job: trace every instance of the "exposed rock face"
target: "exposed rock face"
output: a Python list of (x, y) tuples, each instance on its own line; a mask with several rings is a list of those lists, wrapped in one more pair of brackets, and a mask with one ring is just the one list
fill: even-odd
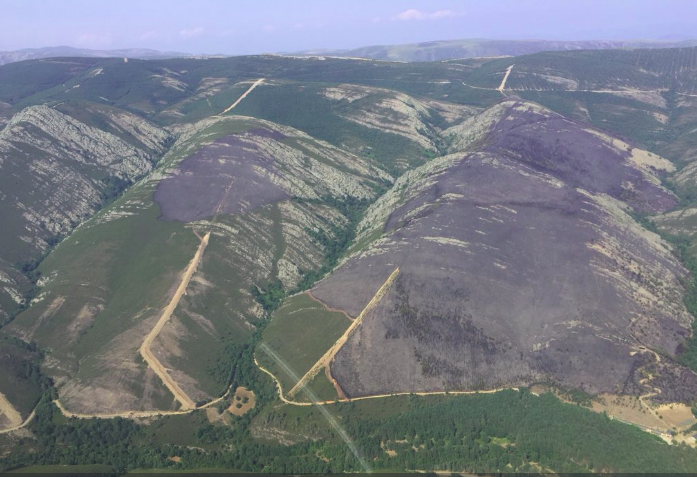
[[(151, 170), (155, 155), (162, 151), (169, 134), (144, 120), (124, 112), (112, 113), (112, 126), (131, 138), (140, 137), (144, 141), (136, 146), (116, 135), (88, 125), (68, 115), (46, 106), (31, 106), (15, 114), (0, 132), (0, 216), (6, 238), (0, 258), (11, 264), (37, 256), (45, 250), (50, 237), (64, 234), (94, 213), (102, 204), (107, 186), (104, 180), (110, 177), (129, 182)], [(3, 272), (13, 277), (17, 273), (7, 269)], [(10, 294), (18, 295), (20, 291), (15, 287)]]
[(638, 382), (637, 370), (644, 361), (641, 345), (675, 354), (680, 343), (690, 334), (691, 319), (682, 302), (683, 290), (680, 280), (686, 273), (663, 240), (639, 226), (628, 214), (629, 206), (646, 211), (664, 210), (674, 204), (674, 196), (659, 185), (653, 171), (665, 163), (656, 156), (647, 168), (632, 161), (633, 152), (617, 146), (576, 124), (529, 103), (509, 100), (482, 114), (475, 130), (454, 129), (455, 147), (470, 150), (440, 158), (400, 178), (366, 215), (358, 241), (382, 229), (384, 236), (350, 258), (333, 275), (313, 288), (313, 295), (356, 316), (396, 266), (402, 270), (395, 285), (336, 356), (331, 371), (349, 396), (411, 391), (493, 388), (550, 379), (594, 392), (622, 392), (628, 382)]

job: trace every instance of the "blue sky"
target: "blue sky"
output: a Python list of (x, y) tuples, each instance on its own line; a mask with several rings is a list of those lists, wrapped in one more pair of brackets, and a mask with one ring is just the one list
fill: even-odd
[(697, 38), (697, 0), (434, 0), (428, 1), (368, 0), (202, 0), (196, 1), (170, 0), (1, 0), (0, 5), (0, 50), (62, 45), (102, 49), (140, 47), (195, 53), (245, 54), (271, 52), (286, 52), (318, 48), (348, 48), (377, 44), (396, 44), (434, 40), (473, 38), (574, 40), (595, 39), (669, 39)]

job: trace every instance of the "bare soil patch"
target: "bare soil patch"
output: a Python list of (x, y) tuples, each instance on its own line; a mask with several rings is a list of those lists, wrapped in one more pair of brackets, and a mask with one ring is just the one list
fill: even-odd
[(697, 423), (697, 419), (693, 415), (690, 407), (684, 404), (674, 403), (676, 404), (667, 404), (656, 407), (656, 412), (661, 416), (666, 423), (678, 430), (683, 430), (687, 429), (696, 423)]
[(0, 392), (0, 425), (4, 426), (1, 428), (13, 428), (20, 425), (22, 421), (21, 415), (19, 413), (4, 395)]
[(255, 407), (255, 397), (254, 392), (244, 387), (238, 387), (235, 392), (232, 398), (232, 403), (228, 410), (233, 414), (240, 417), (250, 410)]
[(247, 90), (230, 106), (220, 113), (222, 115), (236, 107), (250, 92), (264, 81), (264, 78), (260, 78), (251, 85), (248, 90)]
[(665, 424), (642, 405), (642, 403), (635, 396), (619, 396), (611, 394), (601, 394), (593, 403), (591, 409), (600, 413), (605, 412), (612, 417), (645, 427), (656, 429), (667, 430)]

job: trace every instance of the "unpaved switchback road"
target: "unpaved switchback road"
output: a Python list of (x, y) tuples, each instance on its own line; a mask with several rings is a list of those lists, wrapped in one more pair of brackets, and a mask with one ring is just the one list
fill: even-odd
[[(127, 411), (112, 413), (97, 413), (93, 414), (75, 413), (67, 410), (58, 399), (53, 402), (64, 416), (71, 418), (86, 419), (102, 419), (125, 418), (131, 419), (180, 415), (188, 414), (195, 411), (209, 408), (217, 404), (230, 395), (232, 388), (230, 387), (224, 395), (199, 407), (176, 411), (162, 411), (158, 410), (150, 411)], [(34, 411), (28, 418), (19, 428), (24, 427), (34, 416)], [(0, 434), (18, 429), (17, 428), (4, 431), (0, 431)]]
[(176, 308), (181, 298), (185, 293), (189, 283), (200, 262), (210, 237), (210, 231), (202, 239), (194, 257), (189, 264), (175, 293), (156, 324), (145, 339), (140, 348), (140, 353), (149, 366), (158, 375), (165, 385), (182, 405), (182, 410), (186, 410), (195, 408), (195, 404), (191, 398), (186, 394), (169, 374), (166, 369), (162, 364), (154, 355), (151, 350), (151, 346), (154, 340), (168, 321)]
[(236, 107), (251, 91), (263, 82), (265, 78), (260, 78), (255, 82), (230, 106), (221, 112), (220, 115), (224, 114)]

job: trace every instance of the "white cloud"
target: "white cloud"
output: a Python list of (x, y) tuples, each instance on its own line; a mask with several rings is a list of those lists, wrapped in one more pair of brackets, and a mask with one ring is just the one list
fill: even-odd
[(294, 29), (302, 29), (306, 26), (302, 23), (295, 23), (293, 26)]
[(449, 10), (440, 10), (432, 12), (425, 12), (414, 9), (409, 9), (400, 13), (394, 17), (395, 20), (404, 21), (410, 21), (435, 20), (458, 17), (464, 14)]
[(276, 27), (273, 25), (269, 24), (262, 26), (262, 30), (266, 32), (272, 32), (276, 30)]
[(194, 38), (200, 36), (204, 33), (204, 29), (201, 27), (195, 27), (197, 28), (188, 29), (184, 29), (179, 31), (179, 36), (183, 38)]
[(371, 21), (374, 23), (379, 23), (381, 20), (381, 18), (379, 17), (373, 17)]

